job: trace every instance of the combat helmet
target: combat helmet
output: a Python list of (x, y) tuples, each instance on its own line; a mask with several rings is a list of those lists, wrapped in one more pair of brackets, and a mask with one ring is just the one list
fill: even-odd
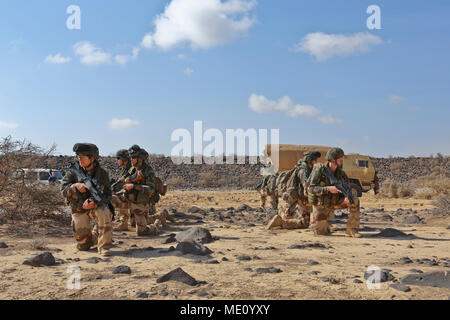
[(302, 160), (307, 162), (316, 160), (317, 159), (321, 157), (321, 153), (317, 151), (309, 151), (305, 153), (304, 152), (302, 159)]
[(117, 151), (116, 156), (116, 158), (127, 159), (127, 161), (130, 157), (129, 158), (129, 154), (128, 150), (124, 149), (120, 149), (122, 150)]
[(129, 157), (131, 158), (135, 157), (139, 157), (143, 159), (144, 160), (146, 160), (149, 154), (145, 150), (141, 148), (137, 145), (133, 145), (128, 151)]
[(327, 153), (325, 157), (326, 160), (329, 161), (336, 159), (337, 159), (344, 156), (344, 151), (340, 148), (331, 148)]
[(74, 145), (73, 150), (76, 154), (83, 153), (87, 153), (87, 155), (94, 157), (94, 158), (97, 162), (99, 159), (99, 151), (98, 147), (94, 144), (86, 143), (78, 143)]

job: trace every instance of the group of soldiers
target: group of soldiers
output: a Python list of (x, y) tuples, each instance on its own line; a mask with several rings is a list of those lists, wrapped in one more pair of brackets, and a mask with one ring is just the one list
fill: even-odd
[[(73, 149), (77, 156), (77, 161), (67, 172), (62, 181), (61, 190), (63, 196), (72, 210), (72, 226), (78, 250), (85, 251), (96, 245), (100, 255), (109, 256), (112, 245), (113, 217), (116, 210), (118, 211), (117, 224), (114, 228), (115, 231), (121, 231), (128, 230), (129, 224), (136, 229), (136, 236), (157, 235), (166, 224), (166, 220), (172, 220), (167, 211), (156, 213), (155, 203), (159, 200), (159, 194), (165, 194), (166, 188), (155, 174), (151, 166), (147, 163), (148, 153), (143, 149), (136, 145), (127, 150), (123, 149), (117, 152), (116, 158), (121, 170), (116, 182), (112, 185), (108, 174), (99, 164), (99, 151), (96, 145), (87, 143), (76, 143)], [(94, 221), (94, 227), (91, 229), (91, 221)]]
[(334, 219), (334, 210), (349, 208), (349, 215), (346, 228), (346, 236), (358, 238), (363, 236), (358, 232), (360, 221), (360, 205), (359, 200), (355, 195), (351, 202), (336, 186), (332, 184), (329, 178), (324, 172), (328, 166), (336, 180), (348, 185), (348, 178), (343, 169), (344, 151), (339, 148), (331, 148), (325, 156), (326, 163), (317, 163), (322, 154), (317, 151), (306, 152), (293, 169), (280, 174), (265, 176), (260, 189), (262, 206), (265, 206), (266, 198), (270, 196), (272, 208), (278, 209), (278, 197), (281, 196), (286, 203), (286, 207), (281, 209), (279, 213), (270, 221), (267, 227), (269, 229), (280, 227), (287, 229), (312, 229), (315, 235), (328, 235), (337, 230), (328, 223)]

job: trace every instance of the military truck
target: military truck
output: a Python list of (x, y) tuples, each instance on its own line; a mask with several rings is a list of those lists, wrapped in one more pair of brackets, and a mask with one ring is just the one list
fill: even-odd
[[(367, 192), (373, 189), (375, 194), (377, 194), (379, 190), (379, 185), (377, 173), (369, 156), (357, 154), (345, 154), (344, 159), (343, 168), (349, 179), (354, 193), (361, 197), (363, 192)], [(266, 161), (268, 165), (273, 164), (278, 164), (278, 173), (292, 169), (305, 152), (310, 151), (317, 151), (321, 152), (321, 157), (318, 161), (326, 164), (325, 156), (328, 150), (329, 150), (333, 147), (323, 146), (297, 145), (266, 145), (265, 149)], [(279, 160), (272, 152), (277, 146), (279, 149)]]

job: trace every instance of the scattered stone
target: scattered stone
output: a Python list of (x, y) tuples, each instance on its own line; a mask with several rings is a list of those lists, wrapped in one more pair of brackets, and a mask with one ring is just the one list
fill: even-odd
[(269, 267), (267, 268), (258, 268), (254, 271), (258, 274), (261, 273), (281, 273), (282, 271), (281, 269), (273, 267)]
[(414, 248), (411, 244), (406, 247), (408, 248)]
[(319, 262), (312, 260), (310, 260), (306, 263), (309, 265), (313, 266), (314, 265), (318, 265), (319, 263)]
[(245, 270), (244, 271), (252, 272), (254, 270), (252, 268), (248, 267), (243, 269)]
[(409, 264), (414, 262), (408, 257), (402, 257), (400, 260), (401, 264)]
[(215, 260), (208, 260), (204, 263), (209, 264), (219, 264), (219, 261)]
[(46, 266), (52, 266), (56, 264), (55, 258), (53, 256), (50, 252), (44, 252), (44, 253), (37, 255), (34, 256), (24, 261), (23, 264), (35, 267)]
[(112, 271), (112, 274), (131, 274), (131, 270), (129, 266), (122, 265), (117, 267)]
[(180, 268), (177, 268), (160, 277), (155, 282), (160, 283), (172, 280), (184, 283), (188, 285), (194, 286), (198, 284), (199, 282), (194, 278)]
[(373, 284), (377, 281), (381, 282), (381, 283), (394, 280), (395, 278), (394, 276), (390, 274), (390, 270), (388, 269), (384, 269), (382, 270), (376, 270), (366, 271), (364, 274), (364, 279), (367, 280), (371, 280)]
[(418, 269), (411, 269), (408, 271), (415, 273), (423, 273), (423, 271)]
[(197, 292), (197, 296), (202, 297), (208, 296), (208, 292), (204, 289), (202, 289)]
[(137, 246), (138, 245), (134, 244), (129, 247), (133, 248), (136, 248)]
[(314, 243), (309, 243), (298, 245), (292, 245), (287, 249), (300, 249), (313, 248), (328, 249), (332, 249), (332, 247), (328, 245), (318, 242), (312, 242)]
[(7, 244), (4, 242), (0, 242), (0, 248), (8, 248)]
[(399, 230), (392, 228), (386, 228), (379, 233), (372, 236), (373, 237), (384, 237), (388, 238), (397, 237), (405, 237), (414, 238), (416, 237), (412, 234), (406, 234), (403, 232)]
[[(171, 246), (168, 248), (164, 248), (159, 250), (158, 253), (168, 253), (176, 250), (175, 247)], [(177, 247), (178, 249), (178, 246)]]
[(182, 241), (177, 245), (176, 250), (180, 251), (183, 254), (206, 255), (213, 253), (211, 250), (202, 244), (194, 241)]
[(250, 261), (251, 259), (251, 257), (249, 256), (244, 255), (242, 256), (238, 256), (237, 259), (241, 261)]
[(388, 286), (396, 290), (404, 292), (408, 292), (411, 291), (411, 288), (408, 286), (402, 284), (397, 283), (391, 284)]
[(156, 249), (150, 246), (145, 248), (142, 250), (149, 251), (155, 250)]
[(166, 244), (175, 242), (177, 241), (175, 237), (175, 234), (171, 234), (167, 237), (169, 238), (164, 239), (162, 242), (162, 244)]
[(235, 210), (239, 212), (244, 211), (249, 211), (253, 209), (249, 206), (245, 204), (244, 204), (240, 206)]
[(355, 279), (354, 278), (353, 283), (358, 283), (359, 284), (364, 282), (359, 279)]
[(229, 261), (229, 259), (225, 257), (222, 257), (222, 261)]
[(317, 275), (321, 272), (319, 271), (312, 271), (308, 274), (313, 275)]
[(97, 257), (92, 257), (90, 258), (89, 258), (85, 261), (88, 263), (92, 264), (96, 264), (101, 261), (103, 260)]
[(331, 280), (327, 277), (322, 277), (321, 280), (323, 282), (328, 282)]
[(144, 299), (149, 297), (149, 295), (145, 292), (140, 292), (136, 293), (136, 298), (140, 298)]
[(201, 211), (201, 209), (195, 206), (190, 207), (187, 211), (189, 213), (199, 213), (197, 212)]
[(161, 296), (167, 296), (169, 293), (165, 290), (161, 290), (159, 294)]
[(73, 261), (75, 262), (79, 262), (80, 260), (80, 258), (74, 258)]
[(179, 242), (188, 241), (186, 240), (194, 241), (200, 243), (209, 243), (215, 240), (212, 238), (211, 234), (208, 229), (199, 227), (195, 227), (179, 233), (176, 236), (176, 240)]
[(416, 215), (411, 215), (403, 218), (402, 223), (407, 224), (417, 224), (422, 222), (420, 218)]

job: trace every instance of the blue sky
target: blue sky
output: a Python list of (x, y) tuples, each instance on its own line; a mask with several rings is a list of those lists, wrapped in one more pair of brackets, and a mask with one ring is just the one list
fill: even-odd
[[(380, 1), (348, 0), (344, 1), (252, 0), (204, 0), (140, 1), (98, 0), (44, 1), (4, 0), (0, 4), (0, 137), (25, 138), (44, 147), (56, 143), (59, 154), (71, 154), (72, 145), (83, 140), (96, 143), (104, 155), (137, 143), (154, 153), (169, 154), (176, 143), (170, 140), (171, 133), (179, 127), (193, 131), (194, 120), (202, 120), (205, 128), (231, 129), (240, 128), (280, 128), (280, 143), (340, 146), (346, 151), (379, 156), (427, 156), (433, 153), (450, 154), (450, 63), (450, 1)], [(73, 4), (81, 8), (81, 30), (70, 30), (66, 27), (67, 7)], [(367, 30), (368, 5), (378, 5), (381, 9), (381, 30)], [(123, 128), (111, 126), (111, 119), (118, 119)], [(219, 23), (218, 16), (227, 18)]]

